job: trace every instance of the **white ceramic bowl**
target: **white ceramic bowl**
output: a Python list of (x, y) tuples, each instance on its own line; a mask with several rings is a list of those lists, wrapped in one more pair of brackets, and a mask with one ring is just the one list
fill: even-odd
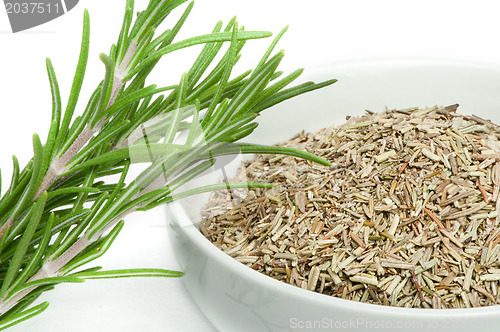
[[(206, 196), (189, 201), (188, 205), (176, 204), (169, 208), (169, 230), (174, 252), (185, 274), (183, 280), (194, 300), (214, 326), (221, 331), (280, 331), (329, 329), (359, 331), (387, 330), (424, 331), (434, 330), (475, 331), (498, 331), (500, 324), (500, 306), (465, 309), (414, 309), (390, 307), (355, 302), (327, 296), (297, 288), (263, 275), (237, 262), (212, 245), (197, 229), (192, 223), (197, 221), (197, 213), (206, 202)], [(386, 106), (390, 108), (460, 104), (459, 111), (464, 114), (475, 114), (500, 124), (500, 69), (476, 64), (421, 60), (401, 60), (340, 64), (318, 70), (309, 71), (306, 78), (318, 81), (330, 78), (338, 78), (337, 84), (284, 103), (263, 113), (258, 130), (247, 140), (252, 142), (273, 143), (285, 140), (301, 130), (312, 131), (329, 125), (344, 123), (346, 115), (360, 115), (367, 109), (374, 111), (383, 111)]]

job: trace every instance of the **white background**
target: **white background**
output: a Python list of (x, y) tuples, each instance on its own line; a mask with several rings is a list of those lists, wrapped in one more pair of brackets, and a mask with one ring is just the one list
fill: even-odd
[[(360, 0), (317, 0), (313, 1), (257, 0), (248, 1), (200, 0), (196, 4), (179, 38), (208, 33), (219, 19), (227, 22), (234, 14), (247, 30), (268, 30), (276, 33), (289, 23), (289, 29), (279, 46), (287, 51), (282, 69), (288, 71), (301, 67), (316, 68), (329, 63), (363, 59), (420, 58), (461, 60), (500, 65), (500, 2), (492, 0), (473, 1), (423, 0), (418, 1)], [(4, 192), (10, 176), (12, 154), (17, 154), (23, 166), (32, 155), (31, 136), (35, 132), (45, 138), (49, 125), (51, 103), (44, 58), (51, 57), (60, 83), (63, 100), (66, 101), (79, 51), (83, 8), (89, 8), (91, 20), (91, 44), (89, 65), (78, 111), (82, 109), (91, 92), (101, 79), (105, 69), (98, 59), (99, 52), (107, 52), (111, 43), (115, 42), (119, 31), (125, 1), (81, 0), (77, 7), (65, 15), (51, 22), (24, 32), (12, 35), (4, 9), (0, 4), (0, 162)], [(191, 331), (212, 331), (211, 327), (187, 294), (180, 279), (128, 279), (92, 281), (76, 285), (62, 285), (43, 296), (42, 300), (50, 300), (51, 306), (43, 314), (17, 327), (13, 331)], [(96, 263), (107, 269), (134, 267), (157, 267), (175, 269), (177, 265), (169, 249), (163, 213), (160, 209), (130, 217), (123, 232), (108, 253)], [(188, 50), (165, 58), (150, 81), (162, 86), (176, 83), (182, 72), (188, 70), (196, 51)], [(255, 64), (268, 42), (248, 42), (244, 50), (240, 68), (245, 70)], [(145, 8), (146, 0), (139, 0), (136, 5), (137, 9)], [(178, 11), (167, 24), (171, 27)]]

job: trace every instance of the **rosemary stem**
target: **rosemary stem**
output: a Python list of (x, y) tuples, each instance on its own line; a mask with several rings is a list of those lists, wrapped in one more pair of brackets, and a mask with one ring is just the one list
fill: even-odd
[(134, 40), (129, 47), (128, 47), (123, 59), (118, 66), (115, 67), (115, 71), (114, 73), (112, 89), (110, 99), (106, 107), (108, 108), (115, 102), (119, 92), (123, 87), (125, 83), (124, 79), (128, 73), (127, 68), (134, 56), (137, 49), (137, 44)]
[[(112, 228), (121, 220), (128, 215), (136, 211), (137, 207), (127, 211), (126, 211), (109, 223), (105, 227), (90, 238), (86, 235), (81, 237), (60, 255), (56, 259), (52, 260), (50, 258), (45, 261), (41, 269), (26, 282), (27, 283), (36, 281), (41, 279), (55, 277), (60, 277), (60, 271), (73, 259), (90, 245), (96, 241), (105, 233)], [(0, 315), (8, 311), (22, 299), (27, 295), (33, 291), (36, 287), (28, 288), (20, 292), (7, 301), (1, 300), (0, 303)]]
[(128, 73), (127, 69), (137, 50), (138, 46), (137, 40), (133, 39), (131, 43), (127, 49), (127, 50), (115, 73), (115, 77), (119, 79), (119, 80), (123, 82), (124, 76), (125, 78)]
[[(32, 282), (46, 278), (59, 277), (59, 271), (69, 262), (92, 243), (95, 242), (95, 239), (88, 239), (85, 235), (79, 239), (62, 254), (58, 258), (53, 261), (49, 259), (45, 262), (40, 270), (27, 281), (27, 283)], [(2, 300), (0, 303), (0, 315), (8, 311), (9, 310), (22, 299), (33, 291), (37, 287), (30, 287), (20, 292), (10, 299), (6, 301)]]
[[(102, 126), (104, 122), (104, 118), (92, 128), (90, 124), (87, 125), (82, 132), (63, 155), (55, 159), (51, 164), (47, 173), (44, 177), (33, 199), (35, 200), (57, 180), (60, 175), (64, 172), (67, 165), (80, 150)], [(133, 57), (137, 49), (136, 43), (132, 43), (126, 53), (122, 62), (117, 66), (113, 80), (112, 90), (110, 99), (107, 105), (107, 109), (114, 103), (119, 92), (121, 90), (125, 83), (123, 79), (127, 73), (126, 69), (130, 61)], [(0, 238), (3, 233), (1, 228), (0, 229)]]
[[(37, 273), (28, 279), (26, 283), (32, 282), (46, 278), (60, 277), (60, 270), (70, 262), (75, 257), (98, 239), (101, 235), (114, 226), (124, 217), (134, 211), (128, 211), (123, 214), (110, 223), (102, 230), (90, 238), (86, 236), (81, 237), (62, 254), (54, 260), (48, 259)], [(3, 298), (0, 302), (0, 315), (8, 311), (22, 299), (33, 291), (36, 287), (28, 288), (20, 292), (13, 297), (6, 301)]]
[(38, 189), (33, 199), (35, 200), (55, 182), (64, 171), (66, 166), (71, 160), (78, 152), (88, 141), (92, 137), (95, 132), (95, 129), (92, 129), (88, 124), (82, 132), (72, 144), (67, 151), (65, 151), (61, 157), (57, 157), (51, 164)]
[[(52, 162), (47, 172), (43, 178), (37, 190), (32, 199), (34, 201), (39, 198), (41, 194), (49, 188), (59, 177), (65, 171), (65, 167), (78, 152), (88, 141), (96, 131), (87, 126), (67, 150), (61, 157), (57, 157)], [(12, 227), (17, 220), (10, 218), (0, 227), (0, 240), (3, 236), (8, 227)]]
[[(8, 300), (7, 301), (3, 298), (0, 303), (0, 315), (7, 312), (15, 305), (26, 296), (32, 292), (37, 287), (30, 287), (32, 288), (27, 288), (17, 294)], [(56, 276), (52, 275), (46, 267), (46, 262), (39, 271), (25, 282), (27, 283), (35, 281), (46, 278)]]
[[(103, 119), (92, 128), (88, 124), (81, 133), (68, 149), (61, 157), (57, 157), (51, 164), (47, 172), (43, 178), (32, 200), (35, 201), (45, 191), (66, 171), (66, 167), (69, 163), (80, 150), (102, 126), (105, 120)], [(15, 220), (9, 218), (0, 228), (0, 241), (6, 230), (14, 225)], [(119, 86), (118, 90), (122, 88)]]
[(119, 92), (123, 86), (124, 85), (124, 81), (119, 77), (115, 76), (113, 83), (110, 100), (109, 101), (107, 105), (107, 109), (108, 108), (114, 103)]
[(54, 260), (48, 259), (44, 264), (42, 269), (46, 271), (49, 276), (59, 276), (59, 271), (68, 263), (74, 258), (81, 252), (91, 244), (97, 240), (97, 238), (93, 238), (89, 239), (86, 235), (80, 238), (64, 252)]

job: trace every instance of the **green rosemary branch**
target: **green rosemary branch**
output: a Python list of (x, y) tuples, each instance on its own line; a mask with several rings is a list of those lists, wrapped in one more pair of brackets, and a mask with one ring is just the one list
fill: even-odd
[[(147, 210), (185, 196), (230, 187), (268, 187), (270, 184), (238, 183), (217, 184), (181, 191), (184, 185), (213, 166), (215, 158), (222, 155), (244, 153), (282, 153), (326, 164), (325, 160), (295, 149), (235, 143), (250, 134), (257, 126), (255, 120), (260, 112), (287, 99), (332, 84), (335, 80), (315, 84), (311, 82), (289, 87), (303, 71), (298, 70), (284, 77), (278, 67), (284, 55), (283, 51), (272, 52), (286, 29), (277, 35), (254, 69), (236, 76), (233, 69), (247, 41), (270, 37), (271, 33), (263, 31), (245, 31), (233, 17), (225, 26), (219, 21), (211, 33), (178, 41), (176, 37), (193, 7), (193, 2), (187, 4), (181, 17), (171, 29), (157, 34), (156, 29), (169, 14), (187, 0), (150, 0), (149, 5), (134, 19), (134, 0), (127, 0), (122, 27), (117, 41), (107, 54), (100, 54), (106, 72), (83, 109), (76, 116), (89, 53), (90, 20), (88, 13), (84, 14), (81, 50), (69, 96), (64, 110), (54, 67), (48, 58), (46, 64), (52, 98), (52, 113), (49, 133), (44, 143), (35, 133), (33, 137), (33, 157), (22, 170), (15, 157), (11, 185), (0, 200), (0, 330), (9, 327), (44, 311), (48, 304), (44, 303), (30, 307), (40, 294), (61, 283), (76, 283), (91, 279), (139, 276), (144, 277), (180, 277), (182, 272), (159, 269), (135, 269), (115, 271), (101, 271), (101, 267), (78, 269), (104, 254), (124, 226), (123, 218), (132, 212)], [(197, 59), (178, 82), (166, 87), (146, 85), (146, 79), (160, 59), (171, 52), (199, 44), (204, 45)], [(131, 178), (129, 171), (134, 163), (148, 163), (140, 175)]]

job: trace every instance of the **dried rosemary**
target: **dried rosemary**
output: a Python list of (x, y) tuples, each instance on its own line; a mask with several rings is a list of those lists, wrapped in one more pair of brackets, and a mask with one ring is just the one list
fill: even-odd
[(476, 116), (461, 115), (456, 112), (458, 104), (446, 107), (414, 108), (377, 113), (369, 112), (359, 117), (349, 117), (343, 126), (323, 129), (315, 133), (301, 133), (282, 145), (306, 150), (330, 161), (335, 166), (327, 167), (289, 156), (273, 156), (259, 155), (242, 167), (248, 180), (275, 184), (271, 189), (251, 189), (244, 200), (235, 204), (230, 191), (215, 192), (203, 213), (205, 218), (200, 225), (201, 232), (218, 247), (241, 263), (278, 280), (313, 291), (350, 300), (385, 305), (416, 308), (461, 308), (486, 306), (500, 303), (500, 232), (498, 210), (500, 186), (500, 126)]

